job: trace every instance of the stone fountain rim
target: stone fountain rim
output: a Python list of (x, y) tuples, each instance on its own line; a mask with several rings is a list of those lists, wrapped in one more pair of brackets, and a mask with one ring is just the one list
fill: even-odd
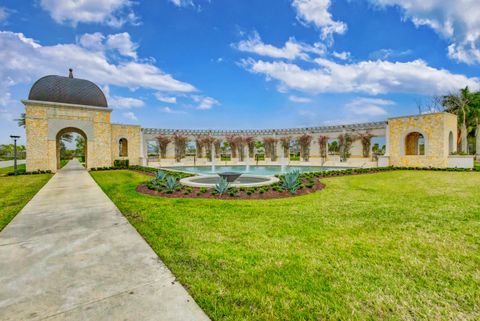
[[(257, 183), (240, 184), (234, 182), (229, 184), (232, 187), (238, 187), (236, 188), (245, 187), (259, 187), (264, 186), (271, 185), (280, 181), (277, 177), (273, 176), (255, 175), (245, 174), (241, 174), (242, 178), (243, 177), (259, 178), (267, 180), (265, 182)], [(209, 175), (205, 174), (193, 176), (181, 179), (179, 183), (186, 186), (195, 187), (203, 187), (212, 188), (217, 184), (198, 183), (191, 181), (199, 178), (203, 178), (207, 177), (218, 178), (218, 174)]]

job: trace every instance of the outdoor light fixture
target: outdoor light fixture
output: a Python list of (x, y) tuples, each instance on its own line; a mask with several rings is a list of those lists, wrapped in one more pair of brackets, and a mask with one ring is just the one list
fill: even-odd
[(11, 135), (10, 134), (10, 139), (11, 137), (14, 141), (14, 174), (16, 177), (17, 173), (17, 139), (21, 138), (19, 137), (21, 136)]

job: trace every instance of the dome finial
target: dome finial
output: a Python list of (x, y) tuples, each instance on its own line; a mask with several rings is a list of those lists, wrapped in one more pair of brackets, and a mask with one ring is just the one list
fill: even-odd
[(73, 75), (73, 69), (71, 68), (69, 68), (69, 78), (74, 78)]

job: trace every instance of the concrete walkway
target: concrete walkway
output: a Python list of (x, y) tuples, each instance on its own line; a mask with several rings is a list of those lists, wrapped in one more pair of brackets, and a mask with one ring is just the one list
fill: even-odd
[(0, 234), (0, 320), (138, 320), (209, 320), (203, 312), (143, 239), (128, 222), (80, 164), (75, 159), (57, 173), (38, 193)]
[[(13, 160), (9, 160), (7, 161), (0, 161), (0, 168), (2, 168), (14, 166), (14, 162)], [(27, 162), (24, 160), (17, 160), (17, 165), (24, 164)]]

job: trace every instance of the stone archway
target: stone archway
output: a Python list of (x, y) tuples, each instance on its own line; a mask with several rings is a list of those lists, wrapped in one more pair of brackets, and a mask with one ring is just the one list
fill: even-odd
[(119, 139), (118, 144), (119, 148), (119, 152), (118, 156), (124, 158), (124, 157), (128, 157), (128, 140), (125, 138), (123, 137)]
[(82, 136), (83, 137), (85, 142), (84, 149), (85, 165), (87, 169), (88, 167), (88, 143), (87, 136), (84, 131), (78, 128), (74, 127), (66, 127), (58, 131), (58, 132), (56, 136), (56, 168), (59, 169), (61, 168), (61, 147), (60, 140), (63, 135), (69, 133), (76, 133)]
[(417, 131), (412, 131), (407, 134), (404, 139), (404, 146), (405, 155), (417, 155), (415, 156), (422, 155), (426, 155), (426, 137), (421, 132)]

